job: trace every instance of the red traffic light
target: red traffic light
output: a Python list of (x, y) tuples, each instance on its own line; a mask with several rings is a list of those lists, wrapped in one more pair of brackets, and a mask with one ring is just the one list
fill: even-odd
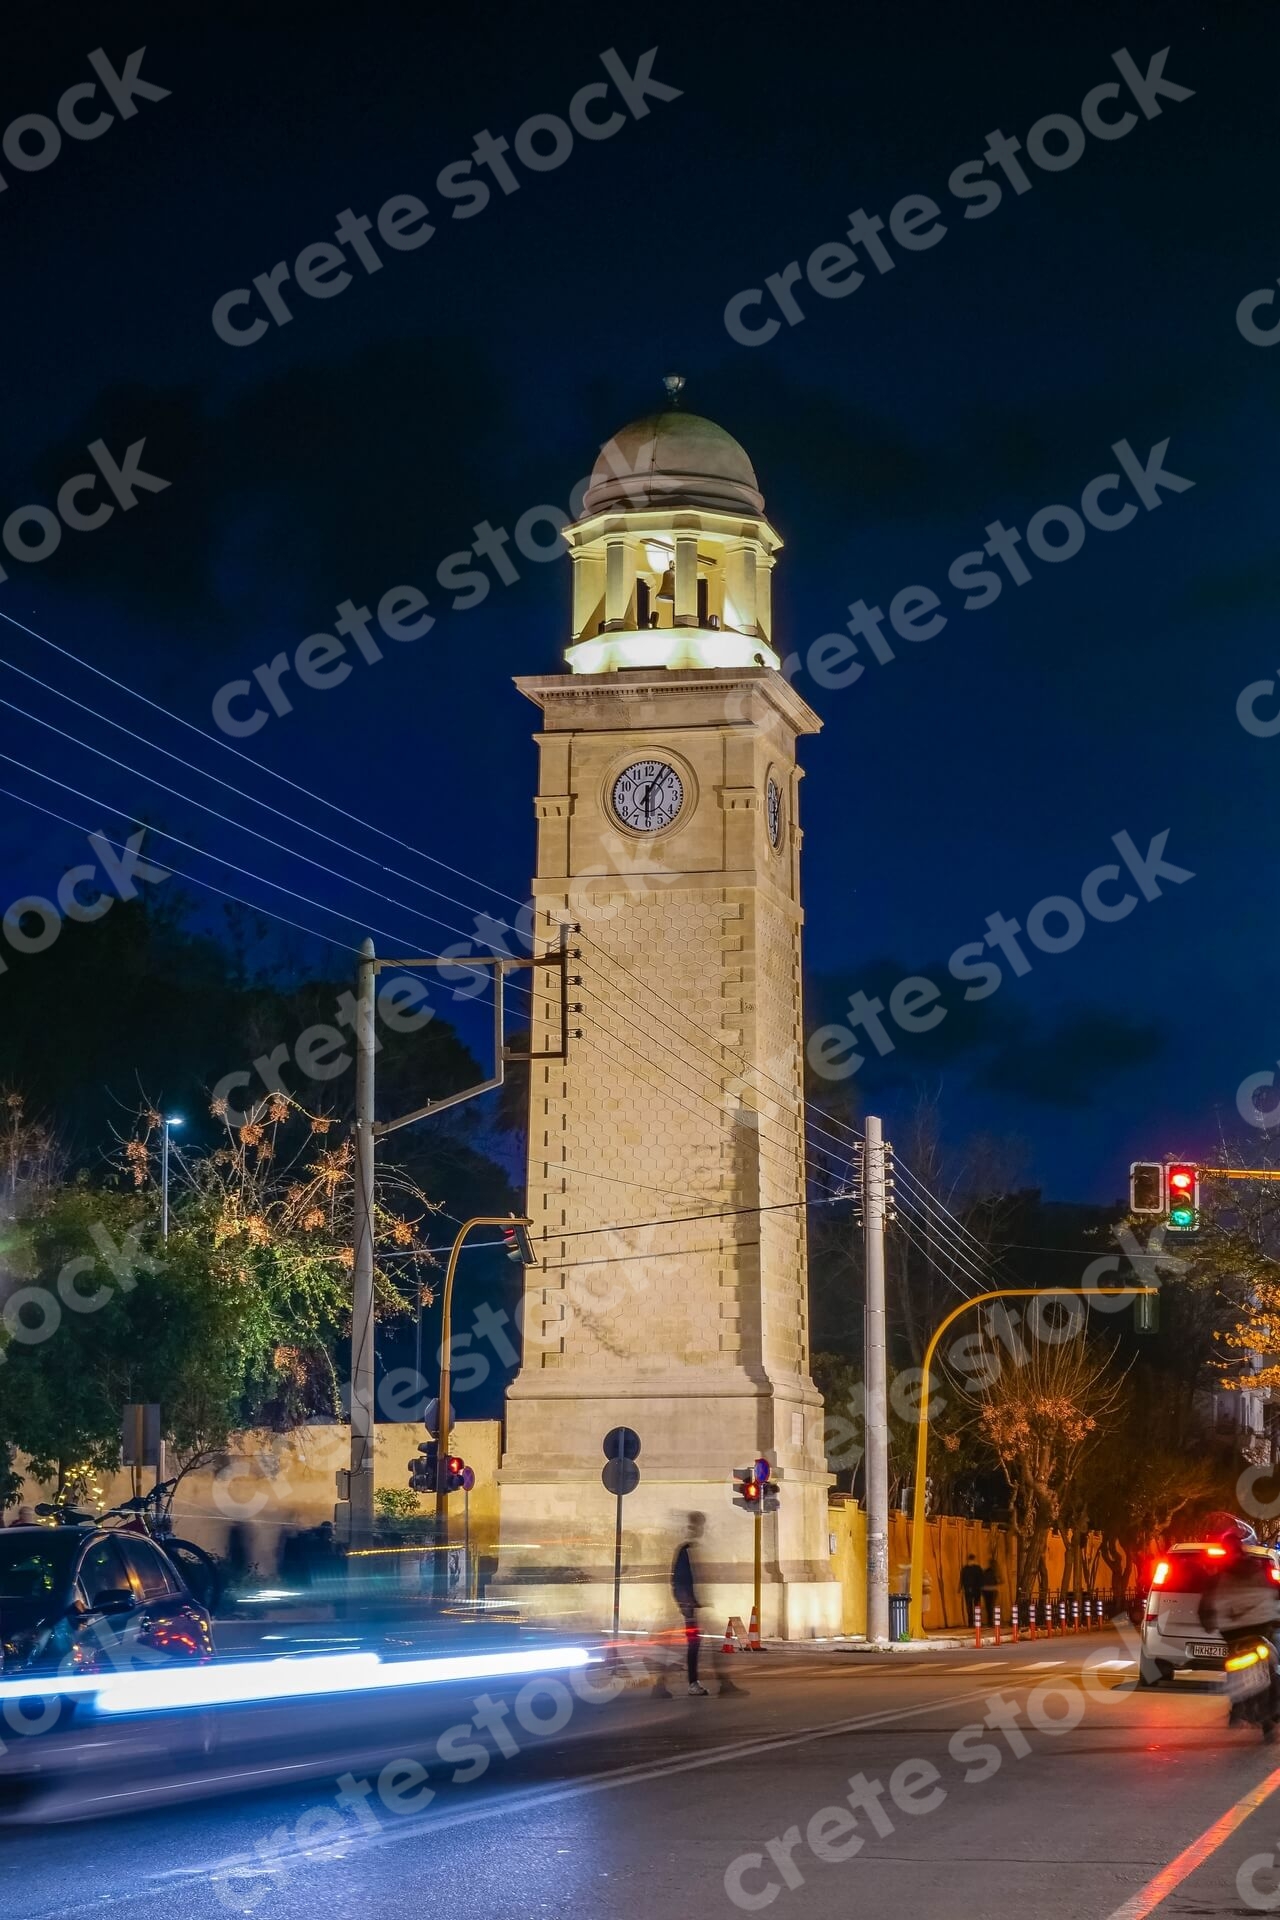
[(733, 1502), (743, 1510), (750, 1512), (759, 1510), (763, 1499), (764, 1483), (757, 1479), (757, 1462), (748, 1467), (733, 1470)]

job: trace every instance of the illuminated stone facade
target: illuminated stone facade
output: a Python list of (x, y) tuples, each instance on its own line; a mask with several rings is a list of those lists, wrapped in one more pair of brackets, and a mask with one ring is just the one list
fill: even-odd
[[(575, 559), (574, 672), (516, 682), (541, 711), (536, 926), (539, 944), (554, 945), (562, 922), (578, 926), (569, 1057), (532, 1067), (527, 1195), (539, 1265), (526, 1274), (523, 1367), (508, 1395), (499, 1585), (529, 1606), (606, 1624), (612, 1603), (614, 1503), (600, 1482), (605, 1432), (624, 1423), (641, 1436), (640, 1487), (625, 1500), (623, 1624), (670, 1624), (666, 1571), (685, 1511), (708, 1515), (702, 1561), (708, 1625), (751, 1608), (753, 1520), (732, 1504), (731, 1470), (765, 1454), (781, 1489), (780, 1511), (764, 1519), (764, 1631), (799, 1636), (837, 1627), (840, 1590), (829, 1569), (822, 1403), (809, 1376), (804, 1191), (797, 737), (821, 724), (774, 666), (767, 583), (778, 542), (743, 450), (712, 424), (679, 413), (627, 428), (601, 454), (580, 522), (567, 535)], [(558, 1013), (541, 976), (532, 1036), (536, 1052), (558, 1045)]]

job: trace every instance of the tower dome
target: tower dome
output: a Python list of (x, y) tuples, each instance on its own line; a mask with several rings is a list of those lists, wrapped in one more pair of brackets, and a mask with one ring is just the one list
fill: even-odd
[(588, 516), (607, 511), (686, 507), (763, 516), (764, 503), (752, 465), (743, 447), (720, 426), (706, 418), (674, 407), (639, 418), (616, 432), (601, 449), (584, 496), (584, 513)]
[(563, 530), (573, 562), (573, 639), (564, 656), (572, 671), (587, 674), (660, 667), (673, 671), (767, 667), (778, 671), (781, 663), (773, 648), (770, 576), (781, 541), (768, 521), (753, 465), (742, 446), (717, 423), (680, 408), (681, 375), (665, 376), (670, 405), (621, 427), (601, 448), (584, 493), (581, 517)]

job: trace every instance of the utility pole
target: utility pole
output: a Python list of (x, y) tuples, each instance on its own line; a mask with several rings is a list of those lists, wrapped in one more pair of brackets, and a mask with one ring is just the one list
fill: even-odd
[(354, 1206), (353, 1305), (351, 1337), (350, 1454), (349, 1502), (351, 1542), (362, 1545), (372, 1536), (374, 1517), (374, 1228), (375, 1138), (374, 1021), (376, 960), (373, 940), (364, 939), (357, 971)]
[(888, 1432), (884, 1234), (886, 1205), (885, 1150), (880, 1117), (868, 1116), (865, 1122), (865, 1144), (862, 1157), (866, 1295), (864, 1328), (865, 1376), (865, 1484), (867, 1564), (867, 1640), (878, 1645), (887, 1644), (889, 1632), (888, 1539)]
[[(494, 967), (493, 1072), (481, 1082), (386, 1121), (377, 1121), (375, 1093), (375, 1019), (377, 974), (382, 970), (455, 968), (456, 956), (377, 958), (372, 938), (363, 940), (358, 964), (355, 1029), (355, 1140), (350, 1415), (350, 1463), (347, 1484), (350, 1540), (362, 1544), (372, 1535), (374, 1512), (375, 1382), (374, 1285), (375, 1148), (382, 1136), (502, 1086), (506, 1063), (566, 1059), (569, 1036), (581, 1038), (581, 1028), (569, 1028), (568, 961), (581, 955), (569, 946), (570, 925), (560, 926), (558, 943), (550, 953), (522, 959), (499, 955), (468, 957), (467, 968)], [(537, 1051), (508, 1049), (504, 1035), (504, 981), (507, 973), (522, 970), (558, 973), (560, 1046)], [(447, 1452), (448, 1324), (441, 1386), (442, 1430), (439, 1436), (441, 1465)], [(445, 1290), (447, 1303), (461, 1235), (454, 1248)], [(511, 1225), (511, 1218), (504, 1216), (494, 1224)], [(443, 1496), (437, 1496), (437, 1513), (442, 1514)]]

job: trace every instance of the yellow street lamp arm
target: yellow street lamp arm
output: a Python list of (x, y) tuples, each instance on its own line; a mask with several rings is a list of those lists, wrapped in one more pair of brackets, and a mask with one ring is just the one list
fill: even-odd
[(913, 1499), (910, 1590), (910, 1629), (913, 1635), (923, 1636), (923, 1595), (928, 1421), (932, 1365), (940, 1339), (957, 1319), (971, 1309), (994, 1300), (1013, 1297), (1042, 1298), (1064, 1295), (1088, 1297), (1151, 1294), (1159, 1290), (1149, 1286), (1136, 1285), (1129, 1287), (1073, 1286), (999, 1288), (965, 1299), (946, 1315), (932, 1334), (925, 1352), (917, 1421)]

